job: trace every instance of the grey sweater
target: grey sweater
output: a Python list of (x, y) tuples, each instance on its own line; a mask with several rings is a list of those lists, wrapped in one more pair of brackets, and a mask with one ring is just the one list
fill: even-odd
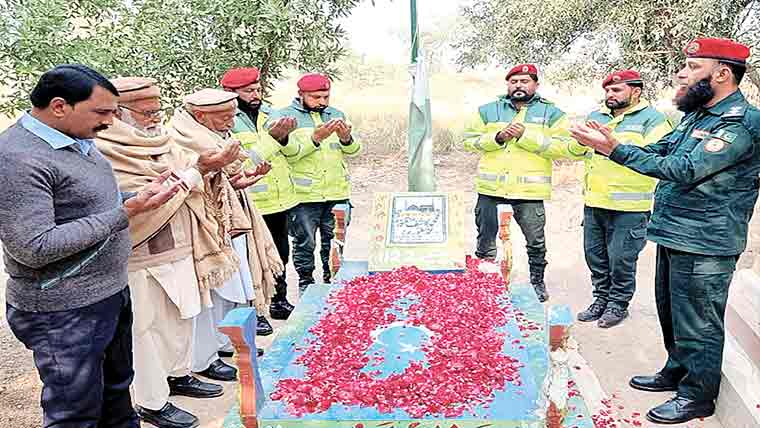
[(3, 244), (5, 267), (10, 277), (7, 284), (7, 303), (20, 310), (35, 312), (59, 311), (83, 307), (97, 302), (116, 294), (127, 286), (127, 262), (131, 247), (128, 229), (129, 223), (111, 166), (94, 146), (86, 156), (71, 147), (55, 150), (46, 142), (16, 123), (0, 135), (0, 240)]

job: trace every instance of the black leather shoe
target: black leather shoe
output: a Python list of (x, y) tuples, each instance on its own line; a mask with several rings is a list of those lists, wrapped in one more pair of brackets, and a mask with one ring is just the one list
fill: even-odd
[(256, 332), (257, 336), (267, 336), (273, 334), (273, 329), (271, 325), (265, 316), (257, 316), (257, 330)]
[(331, 279), (332, 277), (330, 272), (325, 272), (323, 275), (323, 284), (329, 284), (331, 283)]
[(651, 409), (646, 416), (649, 421), (660, 424), (679, 424), (687, 422), (694, 419), (708, 417), (713, 415), (715, 411), (715, 405), (713, 401), (697, 401), (682, 397), (677, 396), (658, 406)]
[(210, 365), (206, 370), (196, 373), (200, 375), (213, 380), (222, 381), (233, 381), (237, 379), (237, 369), (225, 363), (222, 360), (218, 359), (213, 362)]
[(188, 375), (183, 377), (176, 378), (172, 377), (167, 378), (170, 389), (170, 395), (177, 396), (185, 396), (195, 398), (213, 398), (223, 395), (223, 387), (220, 385), (204, 382), (192, 376)]
[(659, 392), (678, 391), (678, 382), (671, 379), (658, 373), (653, 376), (634, 376), (629, 382), (630, 386), (635, 389), (648, 392)]
[(277, 298), (279, 297), (277, 296), (276, 295), (273, 299), (273, 303), (277, 303), (280, 306), (287, 309), (292, 312), (293, 311), (295, 307), (288, 301), (286, 297)]
[(546, 289), (546, 286), (544, 282), (540, 282), (542, 283), (533, 284), (534, 289), (539, 301), (539, 302), (543, 303), (549, 300), (549, 295)]
[(287, 320), (293, 310), (288, 306), (292, 307), (292, 305), (286, 305), (281, 302), (272, 302), (270, 305), (270, 315), (272, 319), (279, 320)]
[(615, 307), (607, 307), (600, 319), (598, 321), (598, 326), (601, 328), (609, 328), (617, 325), (621, 323), (624, 319), (628, 317), (629, 313), (626, 309), (622, 309)]
[[(234, 354), (233, 352), (221, 351), (218, 352), (219, 357), (224, 358), (228, 358), (233, 356)], [(257, 356), (260, 357), (264, 355), (264, 350), (261, 348), (257, 348)]]
[(596, 299), (587, 309), (577, 314), (578, 321), (585, 322), (597, 321), (602, 315), (606, 309), (607, 303), (598, 299)]
[(144, 422), (159, 428), (195, 428), (199, 426), (199, 421), (197, 417), (183, 410), (176, 407), (172, 403), (167, 403), (161, 410), (152, 410), (137, 406), (135, 410), (139, 418)]

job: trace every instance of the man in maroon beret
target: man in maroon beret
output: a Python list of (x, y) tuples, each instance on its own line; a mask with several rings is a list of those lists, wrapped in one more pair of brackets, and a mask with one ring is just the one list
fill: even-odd
[[(329, 284), (331, 277), (328, 263), (331, 243), (335, 225), (332, 210), (335, 205), (349, 203), (350, 191), (349, 173), (343, 157), (357, 155), (362, 147), (352, 132), (352, 127), (344, 113), (330, 106), (330, 96), (331, 82), (327, 76), (317, 73), (303, 75), (297, 83), (298, 96), (289, 107), (272, 113), (266, 126), (274, 139), (281, 142), (292, 141), (300, 144), (301, 150), (296, 155), (287, 158), (292, 167), (292, 176), (299, 204), (291, 210), (291, 226), (294, 239), (293, 261), (299, 277), (299, 289), (303, 291), (314, 282), (313, 273), (315, 266), (314, 253), (316, 246), (316, 231), (320, 233), (323, 282)], [(285, 129), (282, 125), (285, 120), (292, 120), (296, 123), (293, 129)]]
[[(590, 271), (594, 300), (588, 308), (578, 314), (578, 320), (582, 322), (596, 322), (600, 328), (609, 328), (619, 324), (629, 315), (628, 308), (636, 290), (636, 271), (638, 256), (646, 243), (646, 230), (651, 210), (656, 180), (619, 165), (589, 148), (571, 140), (568, 146), (569, 157), (583, 159), (585, 164), (584, 185), (584, 252), (587, 265)], [(652, 106), (642, 97), (644, 82), (636, 70), (620, 70), (607, 75), (602, 84), (605, 94), (604, 106), (589, 115), (586, 120), (603, 124), (611, 129), (615, 137), (629, 144), (642, 147), (655, 143), (672, 130), (672, 126), (667, 117)]]
[[(232, 133), (249, 155), (252, 163), (270, 162), (273, 170), (258, 183), (247, 190), (249, 198), (261, 214), (273, 238), (282, 262), (287, 265), (290, 252), (288, 218), (289, 212), (298, 202), (292, 180), (290, 166), (286, 159), (300, 152), (299, 143), (286, 140), (276, 141), (262, 130), (272, 111), (271, 106), (262, 101), (262, 89), (259, 70), (254, 67), (229, 69), (220, 80), (225, 91), (233, 92), (238, 95), (238, 109), (235, 115)], [(270, 315), (273, 319), (286, 320), (294, 308), (287, 299), (287, 288), (286, 275), (284, 271), (276, 277), (276, 290), (269, 306)], [(274, 330), (263, 313), (258, 313), (257, 334), (261, 336), (271, 335)], [(295, 120), (283, 120), (277, 127), (290, 132), (295, 126)]]
[(647, 418), (655, 423), (678, 424), (713, 414), (721, 380), (721, 367), (725, 334), (724, 321), (729, 287), (738, 258), (746, 247), (748, 226), (758, 194), (760, 166), (760, 112), (748, 103), (738, 87), (745, 73), (749, 48), (729, 39), (696, 39), (685, 47), (686, 65), (676, 74), (680, 82), (675, 99), (678, 108), (686, 113), (679, 126), (657, 142), (643, 147), (622, 143), (609, 128), (593, 121), (570, 128), (574, 138), (610, 159), (637, 172), (660, 180), (655, 192), (653, 212), (647, 228), (647, 239), (658, 244), (655, 290), (658, 313), (668, 358), (663, 368), (653, 376), (635, 376), (629, 382), (633, 388), (645, 391), (676, 391), (676, 397), (648, 411)]
[(515, 219), (525, 236), (531, 282), (538, 298), (543, 303), (550, 298), (544, 279), (546, 262), (545, 215), (544, 201), (551, 199), (552, 177), (552, 159), (564, 156), (561, 152), (555, 151), (557, 139), (567, 137), (568, 120), (564, 112), (551, 102), (537, 93), (539, 85), (538, 68), (532, 64), (520, 64), (510, 69), (506, 76), (507, 95), (500, 96), (494, 101), (479, 107), (465, 127), (464, 149), (481, 155), (475, 182), (478, 197), (475, 209), (476, 222), (478, 233), (475, 255), (480, 259), (493, 260), (497, 256), (496, 238), (498, 230), (497, 204), (511, 204)]

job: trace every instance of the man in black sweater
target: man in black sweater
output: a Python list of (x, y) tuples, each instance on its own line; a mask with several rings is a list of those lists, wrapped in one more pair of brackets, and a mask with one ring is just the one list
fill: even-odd
[(15, 336), (31, 350), (43, 385), (41, 402), (45, 428), (138, 428), (139, 424), (131, 403), (129, 388), (133, 376), (131, 327), (132, 315), (127, 277), (127, 260), (131, 250), (128, 228), (130, 217), (162, 205), (177, 193), (179, 184), (167, 184), (168, 173), (135, 194), (121, 194), (110, 165), (93, 144), (95, 134), (111, 125), (117, 106), (117, 91), (110, 82), (97, 72), (82, 65), (61, 65), (43, 74), (31, 94), (32, 109), (0, 136), (0, 240), (3, 246), (5, 266), (10, 277), (7, 284), (7, 320)]

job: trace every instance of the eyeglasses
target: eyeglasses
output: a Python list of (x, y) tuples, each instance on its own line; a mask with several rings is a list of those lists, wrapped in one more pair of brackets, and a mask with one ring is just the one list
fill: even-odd
[(163, 110), (155, 110), (143, 111), (131, 108), (123, 105), (119, 105), (120, 108), (123, 108), (131, 112), (140, 114), (149, 119), (156, 118), (163, 118), (165, 113)]

